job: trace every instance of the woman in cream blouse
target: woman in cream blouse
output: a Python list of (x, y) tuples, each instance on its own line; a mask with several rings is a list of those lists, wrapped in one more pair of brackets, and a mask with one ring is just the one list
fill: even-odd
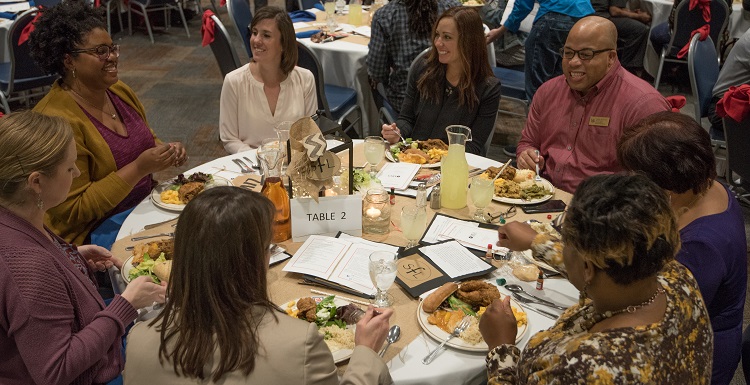
[(219, 131), (225, 150), (230, 153), (236, 153), (258, 147), (263, 139), (276, 136), (275, 128), (284, 121), (295, 121), (303, 117), (313, 115), (317, 108), (317, 101), (314, 76), (310, 71), (296, 66), (297, 56), (296, 38), (291, 20), (285, 11), (277, 7), (268, 6), (258, 10), (250, 25), (251, 32), (250, 43), (253, 56), (250, 62), (225, 76), (221, 94)]

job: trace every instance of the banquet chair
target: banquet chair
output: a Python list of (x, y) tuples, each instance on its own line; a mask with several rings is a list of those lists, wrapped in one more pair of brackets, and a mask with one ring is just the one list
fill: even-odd
[[(357, 94), (354, 89), (325, 83), (323, 69), (314, 53), (307, 47), (303, 44), (297, 41), (298, 55), (298, 66), (307, 69), (312, 72), (315, 78), (318, 103), (318, 109), (324, 111), (326, 117), (335, 121), (343, 127), (346, 134), (351, 136), (352, 129), (359, 137), (363, 137), (362, 112), (357, 102)], [(347, 119), (348, 125), (344, 126), (343, 121)], [(356, 113), (356, 119), (351, 118)]]
[(227, 31), (220, 19), (215, 15), (210, 15), (214, 23), (214, 41), (210, 43), (210, 47), (216, 59), (223, 77), (224, 77), (230, 72), (240, 67), (241, 63), (239, 59), (236, 51), (230, 39)]
[(31, 22), (38, 12), (37, 8), (33, 7), (17, 16), (10, 26), (7, 35), (6, 43), (10, 54), (10, 61), (0, 63), (0, 102), (5, 113), (10, 113), (9, 101), (22, 100), (29, 106), (31, 98), (44, 96), (58, 76), (54, 74), (46, 74), (31, 57), (28, 40), (19, 46), (18, 43), (23, 29)]
[[(738, 198), (745, 203), (750, 204), (750, 152), (746, 151), (745, 147), (750, 141), (750, 119), (746, 119), (740, 123), (729, 117), (723, 118), (726, 147), (727, 173), (727, 181), (735, 192)], [(735, 176), (739, 178), (735, 180)]]
[(121, 31), (123, 28), (123, 23), (120, 8), (120, 0), (106, 0), (105, 7), (105, 11), (107, 15), (107, 30), (111, 37), (112, 34), (111, 23), (112, 10), (114, 10), (117, 14), (119, 25)]
[(249, 28), (252, 18), (252, 14), (250, 6), (247, 0), (227, 0), (226, 4), (228, 13), (230, 16), (238, 36), (240, 37), (249, 57), (252, 58), (252, 52), (250, 47), (249, 36), (250, 38)]
[[(682, 0), (676, 8), (674, 20), (674, 28), (671, 32), (670, 42), (661, 49), (659, 64), (654, 84), (654, 88), (658, 89), (660, 83), (663, 67), (665, 62), (685, 63), (686, 60), (675, 57), (681, 49), (690, 42), (692, 32), (706, 24), (700, 8), (696, 8), (691, 11), (689, 7), (690, 0)], [(710, 27), (710, 36), (715, 44), (717, 44), (722, 33), (727, 28), (729, 8), (725, 1), (710, 1), (711, 21), (708, 23)]]
[(313, 8), (315, 4), (321, 3), (321, 0), (297, 0), (298, 5), (300, 8), (300, 10), (305, 10)]
[[(695, 119), (701, 126), (702, 118), (707, 117), (713, 89), (719, 74), (719, 60), (716, 48), (710, 36), (701, 42), (701, 33), (696, 33), (691, 40), (687, 57), (690, 82), (695, 105)], [(717, 160), (727, 160), (722, 151), (726, 146), (725, 141), (712, 139), (712, 143)]]
[(164, 12), (165, 28), (168, 29), (171, 25), (171, 16), (169, 11), (174, 10), (178, 11), (180, 16), (188, 38), (190, 37), (189, 31), (180, 0), (130, 0), (127, 2), (128, 10), (128, 19), (129, 35), (132, 35), (132, 12), (142, 16), (143, 16), (152, 45), (154, 41), (151, 25), (148, 15), (149, 12), (160, 11)]

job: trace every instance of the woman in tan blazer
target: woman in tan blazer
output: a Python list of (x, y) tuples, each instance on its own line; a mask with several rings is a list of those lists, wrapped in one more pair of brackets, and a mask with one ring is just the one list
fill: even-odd
[(260, 194), (233, 187), (216, 187), (202, 193), (187, 205), (181, 215), (176, 229), (173, 267), (168, 285), (168, 300), (162, 313), (150, 323), (140, 322), (133, 327), (128, 338), (124, 378), (125, 384), (251, 384), (390, 384), (391, 380), (387, 367), (375, 352), (383, 345), (392, 309), (369, 309), (357, 325), (354, 351), (344, 376), (339, 381), (331, 353), (314, 324), (289, 317), (270, 301), (267, 291), (267, 275), (272, 221), (275, 210), (271, 202)]

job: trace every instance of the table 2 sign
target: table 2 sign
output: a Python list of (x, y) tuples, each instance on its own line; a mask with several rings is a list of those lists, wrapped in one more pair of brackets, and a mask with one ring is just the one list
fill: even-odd
[(317, 203), (313, 199), (307, 198), (291, 199), (290, 203), (292, 222), (292, 237), (294, 241), (311, 234), (334, 234), (340, 231), (346, 232), (352, 235), (360, 235), (362, 227), (362, 198), (359, 194), (343, 196), (321, 197)]

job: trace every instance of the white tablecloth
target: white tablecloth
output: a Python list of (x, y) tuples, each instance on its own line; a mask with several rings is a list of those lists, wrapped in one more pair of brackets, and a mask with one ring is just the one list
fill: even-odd
[[(485, 379), (485, 354), (460, 351), (450, 348), (443, 352), (428, 367), (422, 364), (422, 359), (440, 343), (422, 333), (387, 364), (396, 385), (439, 384), (472, 384), (479, 383)], [(503, 277), (510, 283), (517, 283), (536, 295), (548, 298), (565, 306), (571, 305), (577, 300), (578, 292), (567, 280), (551, 278), (544, 281), (544, 291), (536, 291), (532, 283), (519, 281), (504, 269), (498, 269), (495, 273), (496, 278)], [(155, 206), (147, 198), (137, 206), (124, 222), (116, 238), (120, 239), (143, 230), (144, 225), (168, 220), (176, 217), (179, 213), (163, 210)], [(238, 166), (231, 161), (246, 155), (255, 161), (255, 149), (243, 153), (226, 156), (199, 166), (186, 172), (187, 174), (199, 171), (214, 174), (231, 180), (240, 175)], [(528, 319), (528, 330), (518, 345), (522, 349), (532, 335), (553, 325), (554, 321), (526, 308)], [(467, 153), (467, 160), (470, 166), (479, 167), (500, 166), (499, 162)], [(501, 293), (510, 294), (507, 290), (501, 287)], [(549, 308), (538, 306), (544, 310), (556, 312)]]
[[(651, 28), (668, 21), (673, 4), (673, 0), (640, 0), (640, 7), (648, 12), (652, 15)], [(750, 16), (744, 14), (741, 3), (734, 2), (732, 8), (732, 12), (727, 26), (730, 38), (739, 38), (750, 26)], [(657, 53), (649, 39), (647, 43), (647, 47), (644, 59), (644, 69), (654, 77), (657, 73), (659, 64), (660, 52)], [(630, 6), (633, 8), (638, 5), (638, 0)]]

